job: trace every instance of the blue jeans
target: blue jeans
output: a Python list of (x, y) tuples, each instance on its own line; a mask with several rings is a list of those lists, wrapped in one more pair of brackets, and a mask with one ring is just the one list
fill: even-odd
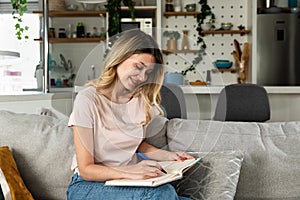
[(103, 182), (98, 182), (86, 181), (81, 178), (76, 172), (73, 176), (68, 188), (67, 195), (67, 200), (96, 200), (100, 199), (111, 200), (140, 200), (145, 199), (150, 200), (160, 200), (164, 199), (173, 200), (189, 200), (189, 198), (183, 197), (178, 196), (175, 190), (171, 184), (166, 184), (156, 187), (127, 187), (105, 186)]

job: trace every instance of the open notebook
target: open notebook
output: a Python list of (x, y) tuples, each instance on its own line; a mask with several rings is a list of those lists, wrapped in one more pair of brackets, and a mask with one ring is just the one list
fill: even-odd
[(180, 179), (183, 177), (183, 173), (189, 169), (190, 167), (199, 162), (203, 159), (202, 158), (198, 158), (196, 159), (189, 159), (182, 162), (174, 161), (172, 161), (158, 162), (167, 173), (163, 175), (158, 177), (141, 180), (122, 179), (106, 181), (104, 185), (111, 186), (147, 186), (154, 187), (170, 182)]

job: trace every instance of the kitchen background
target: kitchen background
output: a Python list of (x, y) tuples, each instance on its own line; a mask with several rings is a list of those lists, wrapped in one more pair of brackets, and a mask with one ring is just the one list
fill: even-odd
[[(258, 79), (258, 63), (259, 59), (257, 51), (259, 47), (257, 43), (259, 34), (258, 29), (257, 15), (258, 8), (264, 4), (260, 1), (246, 0), (207, 0), (216, 15), (216, 28), (219, 28), (222, 22), (232, 22), (234, 31), (239, 25), (243, 25), (251, 32), (245, 35), (235, 34), (211, 34), (205, 35), (204, 39), (207, 45), (207, 55), (197, 68), (196, 74), (188, 73), (186, 77), (189, 81), (202, 80), (206, 80), (207, 70), (215, 69), (212, 62), (218, 59), (227, 59), (234, 62), (232, 53), (234, 49), (234, 38), (238, 41), (242, 48), (247, 41), (250, 45), (250, 54), (247, 73), (247, 82), (251, 82), (256, 83)], [(55, 80), (64, 78), (70, 75), (70, 71), (64, 71), (61, 61), (61, 53), (66, 61), (70, 60), (72, 64), (73, 70), (78, 77), (82, 76), (81, 80), (92, 78), (94, 74), (100, 73), (100, 70), (94, 73), (92, 66), (96, 66), (101, 59), (96, 58), (103, 56), (104, 49), (99, 45), (99, 41), (94, 42), (50, 42), (49, 47), (51, 58), (59, 66), (53, 65), (50, 74)], [(214, 109), (214, 103), (221, 88), (216, 86), (237, 82), (237, 73), (225, 72), (222, 73), (218, 71), (211, 74), (212, 78), (210, 87), (182, 87), (186, 96), (188, 109), (188, 118), (193, 119), (209, 119)], [(0, 108), (29, 112), (39, 112), (42, 107), (46, 107), (53, 108), (64, 114), (68, 115), (72, 109), (73, 91), (73, 87), (66, 87), (62, 86), (51, 87), (50, 93), (39, 97), (24, 97), (17, 99), (2, 96), (0, 100)], [(295, 107), (300, 100), (299, 93), (299, 87), (276, 87), (277, 85), (273, 85), (274, 87), (266, 87), (270, 96), (272, 111), (271, 113), (273, 121), (284, 120), (292, 120), (299, 119), (299, 114), (300, 110)], [(166, 3), (164, 0), (150, 1), (145, 0), (146, 7), (156, 9), (156, 26), (160, 27), (164, 30), (178, 30), (181, 34), (183, 30), (188, 30), (190, 49), (198, 49), (195, 43), (197, 35), (195, 31), (196, 19), (192, 16), (165, 16), (164, 12)], [(60, 28), (64, 28), (68, 32), (69, 24), (71, 24), (71, 31), (76, 26), (78, 22), (83, 22), (87, 31), (92, 33), (96, 24), (97, 32), (102, 32), (102, 28), (107, 28), (107, 20), (105, 16), (88, 16), (65, 17), (50, 16), (50, 26), (54, 27), (57, 35)], [(181, 53), (165, 53), (164, 55), (168, 72), (179, 72), (188, 66), (195, 55), (193, 52)], [(196, 11), (201, 11), (197, 0), (181, 0), (183, 11), (186, 4), (196, 3)], [(273, 3), (279, 7), (287, 8), (288, 4), (288, 0), (278, 0)], [(161, 35), (157, 38), (163, 50), (165, 50), (167, 38)], [(79, 5), (79, 9), (83, 9), (82, 5), (75, 0), (71, 0), (66, 3)], [(178, 42), (178, 48), (181, 49), (182, 35)], [(86, 59), (92, 55), (93, 59)], [(139, 4), (136, 8), (142, 8)], [(42, 40), (36, 40), (37, 44)], [(39, 64), (36, 62), (33, 67)], [(32, 98), (37, 101), (32, 102)], [(141, 3), (137, 0), (137, 4)], [(18, 101), (25, 101), (21, 103)]]

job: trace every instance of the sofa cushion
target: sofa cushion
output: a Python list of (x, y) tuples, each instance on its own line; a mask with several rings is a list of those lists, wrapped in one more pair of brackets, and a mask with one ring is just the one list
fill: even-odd
[(0, 147), (0, 182), (1, 188), (3, 192), (3, 197), (6, 199), (12, 199), (33, 200), (33, 198), (31, 194), (26, 187), (24, 183), (17, 167), (16, 163), (10, 150), (8, 146), (2, 146), (4, 147)]
[(231, 150), (239, 150), (243, 152), (244, 156), (244, 160), (242, 166), (236, 195), (236, 199), (299, 199), (300, 197), (300, 140), (300, 122), (272, 122), (266, 123), (244, 122), (226, 122), (203, 120), (189, 120), (173, 119), (168, 122), (167, 132), (169, 149), (173, 151), (187, 151), (210, 152), (215, 152)]
[(68, 119), (59, 119), (49, 116), (30, 114), (14, 113), (7, 111), (0, 111), (0, 145), (6, 145), (12, 148), (14, 157), (21, 175), (25, 184), (35, 199), (49, 199), (53, 200), (58, 199), (66, 199), (66, 191), (73, 172), (70, 169), (72, 158), (74, 153), (73, 142), (73, 135), (71, 129), (67, 127)]
[(164, 117), (160, 116), (158, 116), (151, 120), (146, 129), (146, 140), (148, 143), (153, 145), (157, 147), (157, 148), (161, 148), (163, 149), (167, 148), (167, 139), (166, 134), (168, 119)]
[(236, 189), (243, 159), (243, 153), (236, 151), (228, 151), (224, 152), (213, 152), (205, 153), (201, 152), (197, 153), (193, 152), (188, 153), (196, 157), (204, 157), (203, 161), (195, 165), (185, 173), (182, 179), (175, 182), (173, 184), (178, 194), (182, 196), (188, 197), (192, 199), (198, 199), (207, 200), (212, 199), (233, 200), (236, 192)]

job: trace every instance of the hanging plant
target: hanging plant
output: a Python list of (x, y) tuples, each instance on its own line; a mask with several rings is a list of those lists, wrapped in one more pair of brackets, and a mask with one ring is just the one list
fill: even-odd
[(135, 11), (134, 7), (135, 3), (133, 0), (109, 0), (105, 6), (109, 16), (108, 17), (108, 22), (109, 26), (108, 30), (108, 34), (110, 37), (115, 35), (121, 32), (121, 4), (123, 1), (123, 4), (129, 8), (131, 14), (131, 18), (134, 19), (135, 17)]
[(197, 44), (200, 45), (200, 49), (198, 52), (198, 53), (197, 57), (195, 57), (190, 66), (181, 72), (184, 76), (185, 75), (189, 72), (193, 72), (196, 73), (196, 66), (203, 60), (203, 56), (206, 54), (205, 50), (207, 46), (206, 46), (205, 42), (202, 37), (205, 35), (201, 32), (203, 31), (201, 25), (208, 22), (211, 24), (211, 28), (214, 29), (215, 27), (214, 22), (215, 24), (216, 17), (215, 19), (215, 14), (212, 12), (210, 7), (207, 3), (207, 0), (200, 0), (199, 3), (201, 7), (201, 11), (200, 12), (197, 16), (197, 25), (196, 29), (198, 33)]
[(27, 26), (23, 26), (22, 24), (23, 20), (22, 19), (23, 15), (27, 10), (27, 0), (11, 0), (12, 7), (13, 9), (12, 13), (13, 17), (16, 21), (15, 27), (17, 39), (21, 40), (22, 38), (27, 39), (29, 38), (27, 34), (25, 34), (25, 30), (26, 31), (30, 28)]

